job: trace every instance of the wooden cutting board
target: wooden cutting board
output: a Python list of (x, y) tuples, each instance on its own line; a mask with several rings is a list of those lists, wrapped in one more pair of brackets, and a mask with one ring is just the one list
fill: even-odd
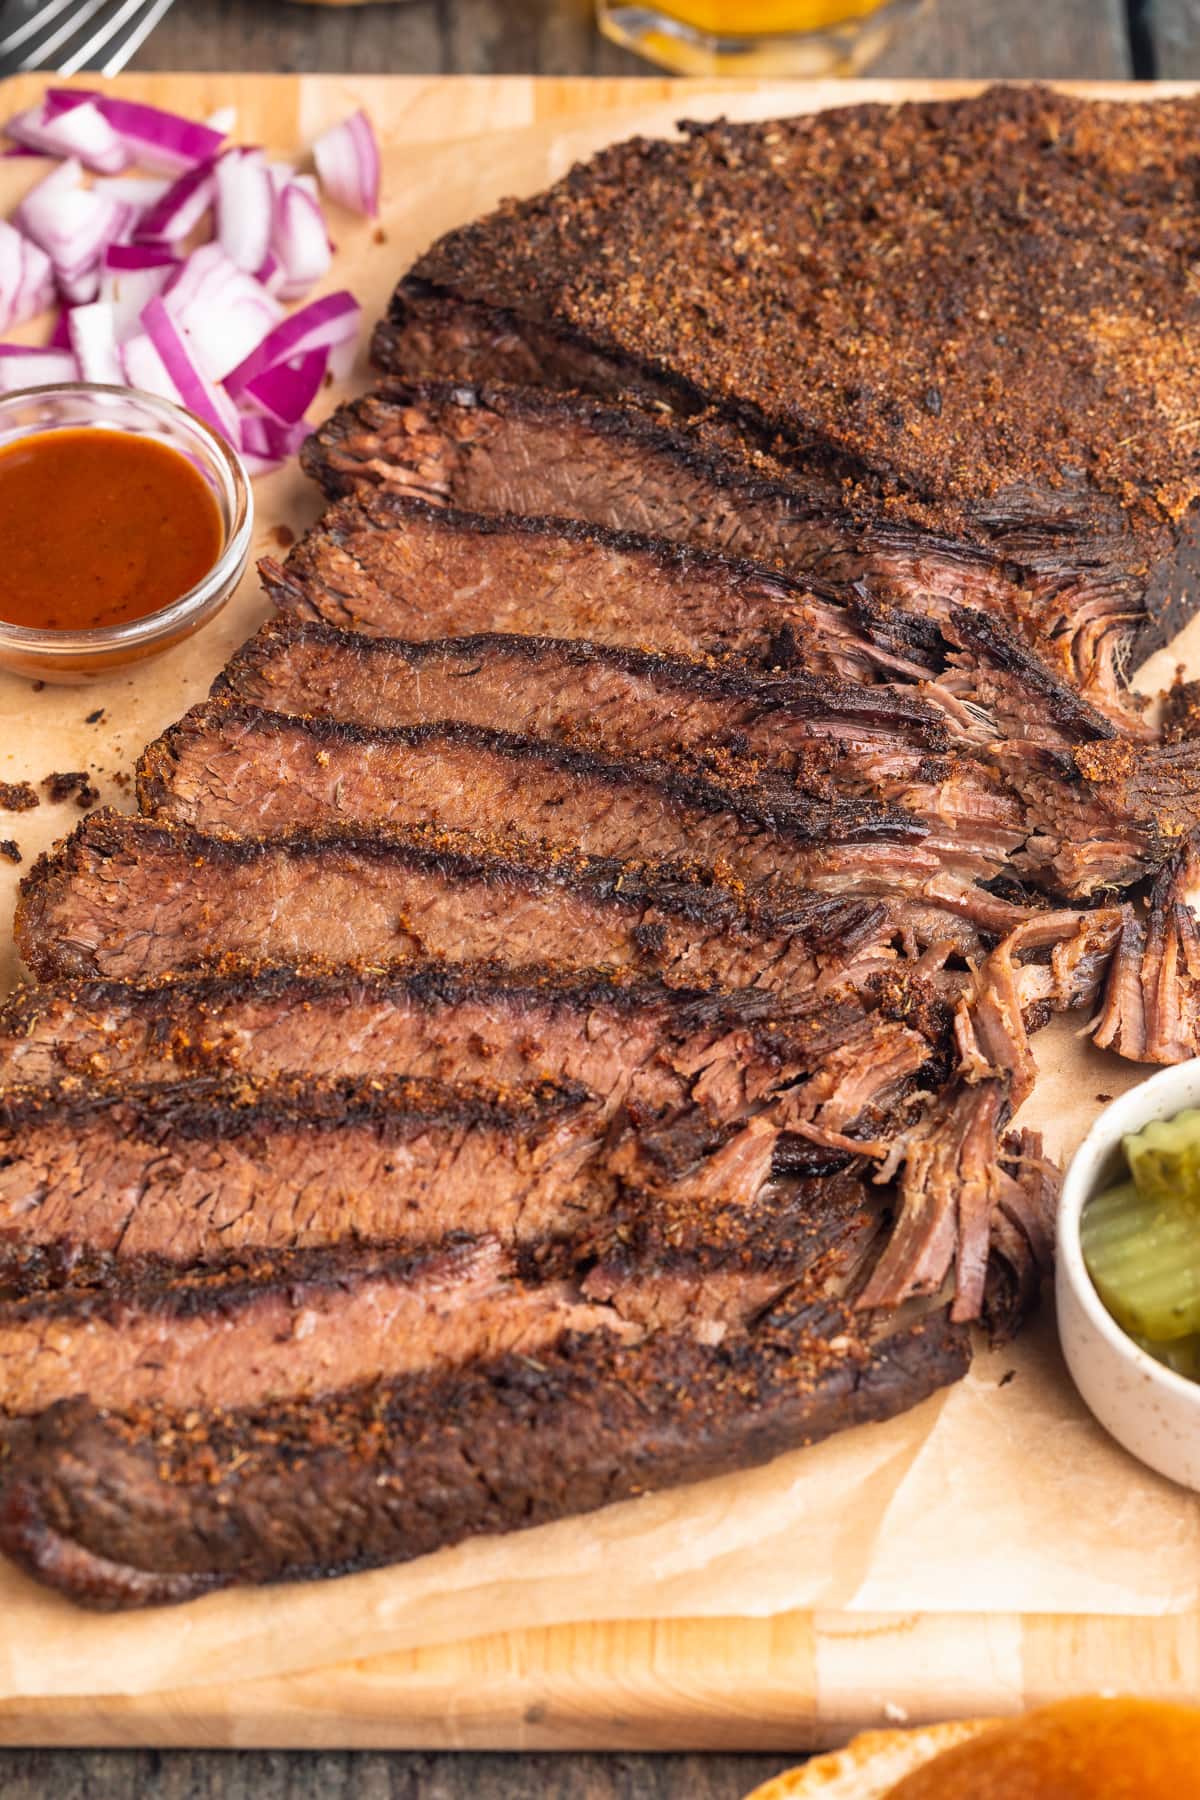
[[(783, 1612), (767, 1617), (704, 1617), (575, 1623), (507, 1632), (326, 1667), (314, 1641), (309, 1671), (265, 1680), (240, 1680), (235, 1658), (225, 1681), (130, 1697), (106, 1692), (102, 1662), (90, 1697), (0, 1699), (0, 1743), (264, 1746), (799, 1749), (836, 1741), (862, 1725), (1001, 1711), (1100, 1686), (1192, 1699), (1200, 1689), (1200, 1616), (1112, 1617), (1103, 1612), (966, 1614), (915, 1611), (905, 1614)], [(863, 97), (897, 100), (929, 94), (929, 84), (869, 83), (799, 87), (622, 80), (263, 78), (213, 75), (127, 79), (122, 87), (144, 99), (199, 116), (231, 101), (240, 107), (239, 136), (287, 155), (359, 103), (368, 107), (406, 183), (388, 218), (399, 217), (403, 244), (347, 220), (335, 273), (377, 314), (401, 262), (437, 230), (529, 185), (530, 144), (559, 169), (610, 139), (636, 131), (665, 132), (680, 114), (788, 112)], [(219, 623), (144, 674), (89, 690), (42, 690), (0, 677), (0, 778), (85, 766), (97, 771), (105, 799), (127, 805), (123, 778), (142, 743), (205, 691), (214, 671), (264, 612), (252, 577)], [(258, 483), (258, 555), (315, 515), (315, 496), (293, 470)], [(0, 819), (29, 858), (74, 822), (68, 811), (44, 806), (32, 814)], [(0, 864), (0, 981), (14, 972), (6, 931), (17, 873)], [(27, 165), (8, 165), (0, 200), (8, 206), (30, 179)], [(164, 1646), (188, 1631), (187, 1612), (160, 1615)], [(35, 86), (9, 82), (5, 115), (32, 101)], [(967, 92), (979, 84), (955, 83), (938, 92)]]

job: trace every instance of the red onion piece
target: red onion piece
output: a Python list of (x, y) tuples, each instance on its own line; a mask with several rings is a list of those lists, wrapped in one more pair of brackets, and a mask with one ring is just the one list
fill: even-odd
[(291, 361), (267, 370), (248, 383), (243, 397), (283, 424), (295, 424), (303, 420), (303, 416), (319, 390), (327, 368), (329, 352), (325, 349), (317, 349)]
[(53, 385), (78, 380), (78, 371), (75, 359), (70, 353), (48, 348), (2, 345), (0, 349), (0, 392), (11, 392), (30, 387)]
[(253, 273), (261, 267), (270, 249), (274, 208), (271, 182), (261, 151), (233, 149), (225, 152), (215, 163), (217, 239), (232, 264), (248, 273)]
[(197, 361), (210, 381), (221, 382), (269, 335), (283, 317), (283, 308), (252, 276), (236, 268), (215, 243), (199, 247), (189, 256), (163, 292), (166, 304), (188, 337)]
[(378, 217), (380, 180), (380, 156), (374, 130), (366, 114), (360, 109), (348, 119), (320, 136), (313, 145), (313, 155), (322, 185), (337, 202), (349, 210), (371, 217)]
[(128, 165), (130, 159), (127, 147), (95, 105), (88, 101), (48, 118), (46, 103), (17, 114), (2, 128), (17, 144), (60, 158), (75, 157), (88, 169), (103, 175), (116, 175)]
[(222, 390), (207, 378), (195, 357), (194, 348), (161, 297), (154, 297), (145, 308), (141, 319), (146, 333), (161, 359), (166, 373), (177, 389), (182, 403), (235, 445), (240, 442), (239, 420), (236, 409)]
[(199, 224), (212, 205), (215, 193), (214, 163), (210, 160), (189, 169), (170, 185), (164, 194), (139, 217), (134, 234), (140, 238), (174, 241), (188, 236)]
[(48, 254), (63, 292), (72, 298), (93, 298), (98, 283), (97, 264), (106, 247), (131, 220), (131, 210), (99, 191), (81, 186), (81, 166), (75, 158), (66, 160), (27, 194), (16, 212), (16, 224)]
[(35, 316), (52, 304), (54, 296), (54, 279), (50, 259), (43, 250), (6, 221), (0, 221), (0, 330), (6, 330)]
[(309, 434), (310, 428), (304, 421), (288, 424), (264, 415), (243, 415), (240, 422), (240, 448), (251, 455), (265, 459), (281, 460), (297, 453)]
[(148, 302), (162, 291), (180, 263), (169, 250), (154, 246), (136, 244), (132, 245), (109, 245), (102, 263), (99, 298), (111, 305), (114, 311), (114, 332), (116, 343), (122, 344), (138, 331), (142, 311)]
[(149, 336), (143, 331), (131, 337), (121, 346), (120, 355), (126, 383), (131, 387), (176, 402), (182, 401), (179, 390), (168, 374), (162, 359)]
[(362, 308), (350, 293), (344, 290), (312, 301), (278, 324), (225, 378), (225, 387), (235, 398), (244, 392), (249, 382), (268, 370), (291, 361), (314, 349), (328, 349), (351, 342), (358, 336)]
[(70, 342), (82, 379), (89, 382), (123, 385), (123, 372), (118, 354), (114, 307), (107, 302), (99, 301), (69, 309), (68, 326)]
[(276, 290), (284, 300), (300, 298), (328, 271), (332, 261), (332, 249), (319, 200), (297, 180), (286, 185), (276, 196), (272, 246), (282, 268), (283, 278)]
[(131, 159), (143, 167), (175, 174), (214, 157), (220, 150), (225, 134), (174, 113), (99, 91), (50, 89), (43, 103), (49, 117), (78, 104), (82, 100), (93, 102), (113, 130), (124, 143)]

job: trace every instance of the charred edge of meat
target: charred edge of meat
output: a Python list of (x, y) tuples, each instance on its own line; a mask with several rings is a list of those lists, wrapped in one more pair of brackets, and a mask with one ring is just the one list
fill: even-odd
[(1052, 674), (1045, 664), (999, 622), (980, 610), (959, 605), (950, 608), (949, 623), (964, 647), (982, 655), (999, 670), (1018, 677), (1024, 690), (1044, 702), (1047, 714), (1059, 728), (1081, 742), (1116, 738), (1119, 734), (1117, 726)]
[(742, 787), (717, 784), (660, 759), (631, 755), (619, 760), (557, 743), (457, 722), (369, 728), (338, 719), (290, 716), (232, 700), (201, 702), (143, 751), (136, 768), (139, 807), (150, 816), (165, 806), (174, 786), (173, 770), (188, 740), (218, 736), (226, 726), (277, 738), (294, 736), (323, 745), (463, 748), (498, 756), (515, 764), (540, 764), (578, 781), (582, 792), (599, 783), (623, 789), (649, 783), (677, 803), (713, 814), (728, 813), (802, 843), (853, 842), (878, 839), (920, 841), (929, 829), (911, 815), (883, 803), (852, 800), (822, 801), (776, 792), (749, 781)]
[[(192, 1421), (151, 1409), (124, 1418), (66, 1401), (9, 1435), (0, 1467), (0, 1547), (40, 1580), (101, 1611), (175, 1602), (239, 1582), (313, 1578), (415, 1557), (469, 1536), (530, 1526), (652, 1490), (754, 1465), (854, 1424), (891, 1417), (967, 1372), (970, 1337), (939, 1314), (903, 1330), (864, 1356), (770, 1319), (711, 1348), (686, 1331), (663, 1331), (631, 1349), (595, 1337), (569, 1339), (536, 1360), (517, 1356), (316, 1403)], [(123, 1496), (119, 1516), (104, 1501), (110, 1492)]]
[(760, 675), (732, 662), (707, 663), (630, 647), (599, 644), (587, 640), (491, 633), (423, 640), (369, 637), (328, 624), (284, 615), (267, 621), (234, 655), (213, 683), (211, 698), (239, 700), (243, 671), (256, 671), (278, 650), (300, 643), (348, 655), (367, 664), (399, 660), (417, 669), (446, 657), (467, 658), (499, 652), (534, 664), (549, 654), (583, 670), (598, 663), (644, 679), (664, 688), (711, 698), (750, 702), (767, 712), (786, 712), (804, 718), (829, 716), (900, 728), (931, 752), (948, 749), (949, 736), (941, 713), (917, 695), (799, 674)]
[(51, 902), (54, 886), (88, 874), (91, 864), (133, 854), (172, 853), (195, 869), (250, 866), (281, 856), (297, 857), (339, 853), (378, 863), (402, 861), (434, 867), (440, 877), (479, 880), (501, 887), (523, 884), (534, 889), (572, 888), (596, 900), (640, 911), (650, 906), (697, 925), (750, 930), (757, 934), (801, 935), (815, 947), (850, 948), (871, 935), (886, 917), (886, 906), (874, 900), (773, 886), (768, 895), (749, 895), (723, 884), (703, 864), (598, 857), (501, 832), (486, 839), (434, 826), (366, 830), (353, 827), (293, 831), (265, 837), (202, 832), (186, 826), (131, 817), (100, 808), (33, 865), (21, 883), (15, 931), (23, 954), (38, 952), (41, 910)]
[(591, 1098), (579, 1084), (536, 1081), (523, 1088), (495, 1090), (478, 1083), (448, 1083), (429, 1078), (393, 1076), (372, 1079), (280, 1077), (260, 1081), (245, 1077), (202, 1076), (168, 1083), (129, 1084), (65, 1076), (51, 1087), (0, 1087), (0, 1130), (14, 1134), (34, 1122), (64, 1125), (105, 1112), (119, 1114), (127, 1134), (152, 1139), (166, 1136), (209, 1141), (272, 1126), (311, 1131), (337, 1131), (348, 1125), (365, 1124), (401, 1132), (427, 1128), (432, 1121), (513, 1131), (537, 1126), (580, 1108)]

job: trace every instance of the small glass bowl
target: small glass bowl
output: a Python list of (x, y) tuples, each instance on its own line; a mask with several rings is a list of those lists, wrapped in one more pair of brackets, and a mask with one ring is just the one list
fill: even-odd
[(111, 429), (150, 436), (185, 455), (208, 484), (218, 505), (223, 527), (222, 551), (204, 579), (166, 607), (130, 622), (79, 631), (31, 628), (0, 621), (0, 667), (47, 682), (78, 684), (104, 677), (116, 669), (162, 652), (189, 636), (222, 609), (235, 590), (247, 565), (253, 525), (253, 499), (248, 477), (238, 454), (210, 426), (176, 403), (136, 390), (84, 382), (18, 390), (0, 397), (0, 449), (20, 438), (62, 429)]

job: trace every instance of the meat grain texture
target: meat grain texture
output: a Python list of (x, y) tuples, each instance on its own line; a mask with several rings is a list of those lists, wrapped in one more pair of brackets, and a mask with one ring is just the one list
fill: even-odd
[(1200, 867), (1200, 755), (1190, 688), (1178, 685), (1160, 730), (1127, 691), (1124, 671), (1194, 608), (1197, 375), (1176, 347), (1195, 328), (1195, 101), (1116, 107), (1008, 87), (971, 100), (685, 127), (673, 141), (625, 143), (433, 246), (403, 278), (374, 342), (384, 380), (324, 422), (303, 458), (332, 501), (322, 521), (261, 573), (279, 612), (233, 657), (205, 701), (144, 751), (134, 819), (95, 813), (26, 875), (15, 930), (33, 980), (0, 1013), (0, 1548), (81, 1603), (108, 1609), (180, 1601), (229, 1585), (351, 1572), (745, 1465), (910, 1406), (967, 1369), (972, 1323), (1016, 1329), (1049, 1263), (1056, 1173), (1016, 1114), (1036, 1082), (1036, 1031), (1054, 1011), (1090, 1013), (1097, 1043), (1140, 1061), (1172, 1062), (1200, 1050), (1200, 940), (1190, 902)]

